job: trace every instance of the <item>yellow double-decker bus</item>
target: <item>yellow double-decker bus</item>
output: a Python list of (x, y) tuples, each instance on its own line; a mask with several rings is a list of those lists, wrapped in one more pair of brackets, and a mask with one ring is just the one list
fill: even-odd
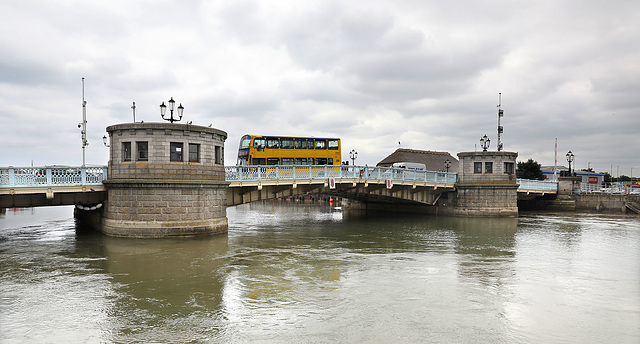
[(341, 143), (339, 138), (294, 137), (251, 135), (245, 135), (241, 138), (238, 153), (237, 165), (341, 165)]

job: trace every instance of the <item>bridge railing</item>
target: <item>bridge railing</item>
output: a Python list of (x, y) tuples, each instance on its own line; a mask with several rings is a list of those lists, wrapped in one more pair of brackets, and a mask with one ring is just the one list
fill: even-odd
[(519, 189), (529, 190), (552, 191), (557, 192), (558, 188), (558, 182), (539, 180), (535, 180), (523, 179), (519, 178), (515, 181), (520, 185)]
[(285, 165), (273, 165), (269, 166), (225, 166), (226, 181), (246, 181), (269, 180), (297, 180), (302, 179), (321, 180), (325, 180), (329, 178), (342, 179), (369, 179), (388, 180), (407, 181), (428, 182), (454, 184), (457, 179), (457, 174), (453, 173), (429, 171), (418, 171), (396, 168), (342, 165), (337, 166), (327, 165), (297, 166)]
[(0, 187), (27, 187), (50, 186), (87, 185), (101, 185), (103, 180), (107, 179), (107, 166), (88, 166), (80, 167), (58, 166), (48, 166), (46, 167), (4, 167), (0, 168)]
[[(456, 173), (428, 171), (418, 171), (396, 168), (340, 165), (336, 166), (327, 165), (315, 166), (288, 166), (276, 165), (272, 166), (225, 166), (226, 181), (291, 180), (307, 179), (314, 180), (325, 180), (329, 178), (342, 179), (369, 179), (404, 181), (428, 182), (450, 184), (456, 183), (457, 177)], [(58, 166), (50, 166), (48, 167), (0, 167), (0, 188), (78, 185), (101, 185), (103, 180), (107, 180), (107, 166), (90, 166), (80, 167)], [(522, 179), (516, 179), (522, 190), (557, 191), (559, 186), (556, 182)]]

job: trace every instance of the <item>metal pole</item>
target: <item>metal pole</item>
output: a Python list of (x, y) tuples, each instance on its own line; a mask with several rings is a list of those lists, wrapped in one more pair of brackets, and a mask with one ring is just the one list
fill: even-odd
[(83, 76), (82, 81), (82, 98), (83, 116), (81, 126), (82, 124), (82, 139), (83, 159), (82, 166), (84, 167), (86, 163), (86, 147), (88, 143), (86, 136), (86, 126), (87, 122), (86, 117), (86, 105), (87, 103), (84, 98), (84, 82), (85, 78)]
[(558, 182), (557, 173), (557, 138), (555, 138), (555, 152), (554, 169), (554, 182)]
[(498, 135), (497, 150), (500, 151), (502, 150), (503, 146), (501, 142), (501, 135), (503, 132), (503, 127), (500, 125), (501, 121), (501, 117), (503, 117), (503, 111), (501, 108), (501, 93), (499, 93), (498, 115)]

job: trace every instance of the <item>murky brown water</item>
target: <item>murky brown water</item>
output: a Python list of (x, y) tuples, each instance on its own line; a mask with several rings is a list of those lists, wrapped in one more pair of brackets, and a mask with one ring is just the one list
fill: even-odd
[(480, 219), (404, 216), (354, 216), (327, 207), (255, 204), (228, 209), (229, 234), (206, 238), (139, 240), (111, 238), (94, 233), (77, 232), (70, 207), (34, 208), (0, 215), (0, 343), (52, 342), (77, 343), (117, 342), (122, 343), (256, 343), (363, 343), (640, 343), (640, 217), (571, 214), (523, 214), (519, 219)]

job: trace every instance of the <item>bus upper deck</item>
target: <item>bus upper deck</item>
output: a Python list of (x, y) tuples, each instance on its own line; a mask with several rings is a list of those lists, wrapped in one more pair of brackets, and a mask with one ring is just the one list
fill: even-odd
[(282, 136), (245, 135), (241, 138), (238, 153), (237, 165), (341, 165), (341, 143), (339, 138), (305, 137)]

